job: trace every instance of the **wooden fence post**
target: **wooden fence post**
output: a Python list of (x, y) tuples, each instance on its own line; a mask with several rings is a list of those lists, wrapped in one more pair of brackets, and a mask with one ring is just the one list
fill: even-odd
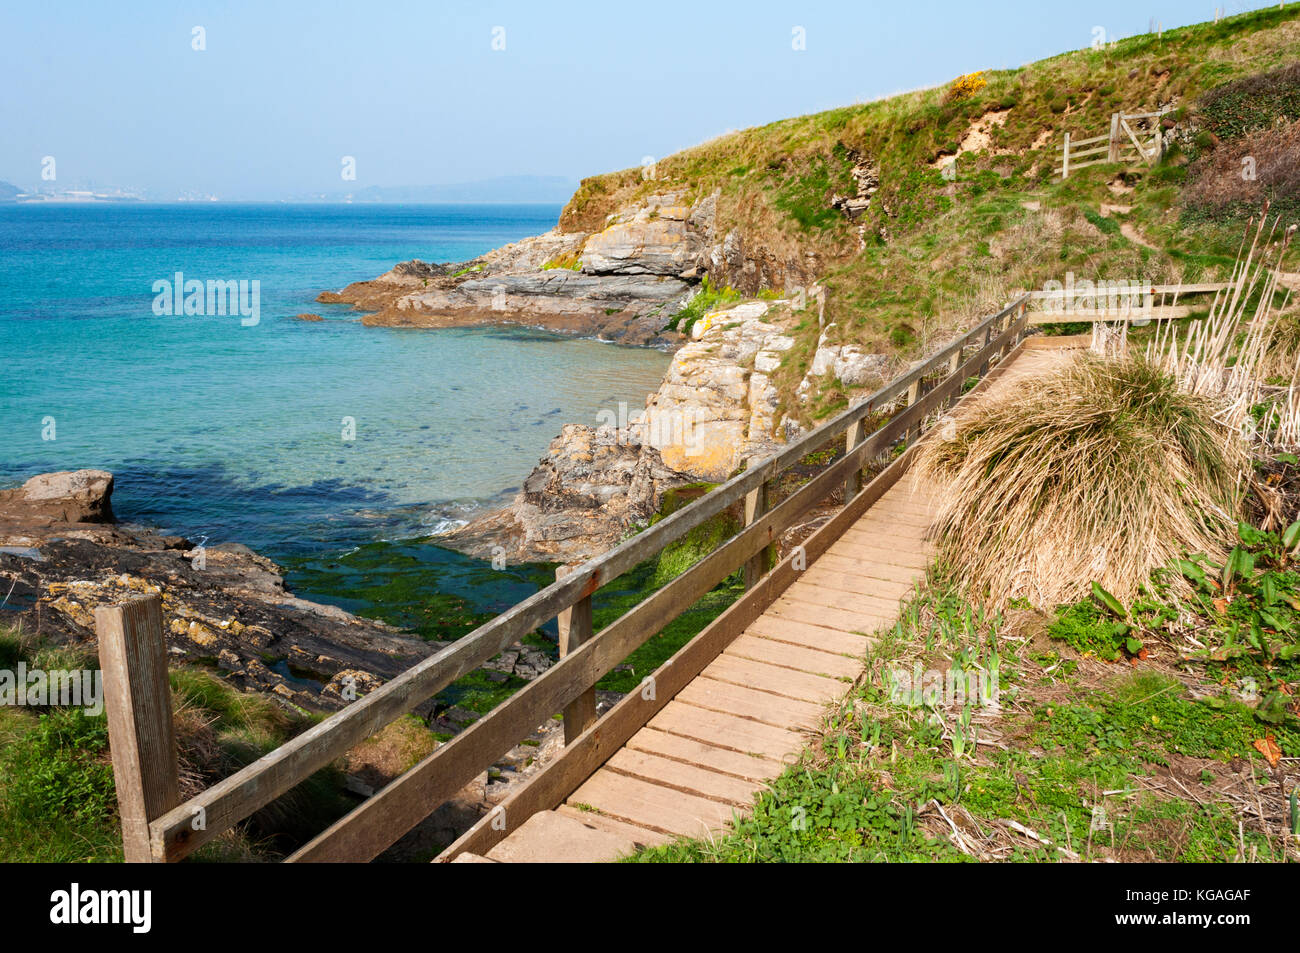
[[(946, 376), (950, 377), (956, 374), (961, 365), (963, 355), (963, 351), (960, 347), (950, 358), (947, 369)], [(962, 395), (960, 386), (950, 396), (946, 403), (947, 408), (951, 408), (959, 400)]]
[(125, 861), (132, 863), (151, 862), (149, 823), (180, 804), (179, 778), (160, 596), (152, 594), (113, 606), (97, 607), (95, 617), (114, 775), (121, 822)]
[[(922, 392), (922, 380), (919, 376), (910, 386), (907, 395), (907, 407), (914, 405), (920, 399)], [(918, 437), (921, 432), (922, 426), (922, 420), (917, 420), (913, 425), (908, 428), (905, 439), (909, 445)]]
[[(845, 505), (849, 504), (862, 488), (864, 484), (864, 468), (859, 468), (852, 471), (846, 479), (844, 494)], [(845, 454), (851, 453), (863, 437), (864, 425), (863, 419), (859, 419), (850, 424), (846, 431), (845, 444)]]
[(1119, 158), (1118, 154), (1119, 150), (1119, 126), (1120, 114), (1116, 111), (1112, 116), (1109, 138), (1108, 162), (1117, 162)]
[[(587, 596), (557, 614), (557, 624), (559, 635), (559, 654), (561, 659), (593, 636), (593, 621), (591, 596)], [(570, 744), (596, 721), (597, 715), (596, 693), (594, 685), (565, 708), (563, 713), (565, 744)], [(562, 566), (556, 569), (557, 580), (569, 574), (576, 567)]]
[(1064, 145), (1062, 171), (1062, 180), (1068, 178), (1069, 170), (1069, 162), (1070, 132), (1064, 133)]
[[(744, 505), (744, 525), (747, 527), (768, 511), (771, 505), (771, 487), (767, 480), (746, 494)], [(759, 551), (744, 564), (744, 581), (746, 590), (752, 589), (768, 571), (772, 562), (771, 557), (775, 546), (769, 545)]]

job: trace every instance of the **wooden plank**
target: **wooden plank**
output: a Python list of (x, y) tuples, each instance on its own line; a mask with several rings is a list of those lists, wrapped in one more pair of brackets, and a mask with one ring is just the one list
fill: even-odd
[(649, 722), (648, 727), (668, 733), (746, 754), (752, 754), (780, 762), (786, 762), (803, 750), (805, 738), (788, 727), (776, 727), (734, 715), (703, 709), (675, 701), (666, 707)]
[(145, 863), (153, 861), (149, 840), (149, 823), (179, 804), (179, 775), (160, 596), (153, 593), (118, 605), (97, 607), (94, 613), (114, 776), (126, 863)]
[(622, 750), (644, 751), (674, 760), (690, 763), (751, 782), (760, 782), (778, 776), (786, 766), (777, 759), (721, 748), (707, 743), (658, 730), (647, 726), (636, 733)]
[(920, 537), (932, 526), (933, 518), (927, 515), (901, 512), (891, 507), (878, 510), (874, 509), (866, 514), (857, 525), (862, 528), (874, 530), (880, 528), (898, 527), (901, 535)]
[(1135, 309), (1129, 312), (1091, 309), (1076, 309), (1066, 313), (1052, 313), (1046, 312), (1034, 313), (1030, 323), (1035, 326), (1069, 323), (1079, 321), (1102, 322), (1129, 322), (1141, 320), (1176, 320), (1188, 317), (1197, 309), (1187, 306), (1163, 306), (1146, 309)]
[[(825, 606), (863, 614), (882, 619), (888, 619), (898, 612), (899, 597), (880, 594), (881, 590), (862, 592), (853, 592), (820, 585), (821, 576), (802, 581), (797, 588), (792, 588), (787, 594), (790, 599), (812, 606)], [(865, 580), (864, 588), (879, 584), (879, 580)]]
[(895, 566), (879, 561), (871, 548), (856, 545), (851, 542), (842, 542), (818, 561), (827, 568), (833, 568), (833, 564), (825, 562), (831, 558), (851, 561), (856, 567), (854, 571), (864, 578), (909, 586), (925, 576), (924, 568)]
[(862, 671), (862, 664), (855, 659), (831, 652), (788, 644), (744, 633), (730, 645), (724, 654), (758, 661), (832, 678), (856, 678)]
[(863, 588), (851, 590), (863, 595), (874, 596), (891, 604), (896, 600), (907, 594), (912, 588), (915, 580), (923, 578), (922, 572), (901, 578), (889, 580), (878, 578), (878, 570), (873, 568), (871, 563), (859, 557), (851, 555), (842, 555), (838, 551), (824, 555), (808, 572), (811, 576), (805, 576), (806, 581), (816, 585), (819, 571), (831, 571), (857, 577), (865, 582)]
[[(561, 611), (557, 616), (559, 657), (564, 657), (593, 637), (593, 621), (591, 596), (578, 600), (571, 608)], [(563, 727), (565, 743), (569, 744), (597, 719), (597, 703), (594, 685), (563, 709)], [(557, 579), (569, 574), (576, 567), (562, 566), (556, 569)]]
[(858, 659), (864, 656), (872, 641), (870, 637), (846, 631), (841, 631), (796, 620), (775, 616), (764, 616), (749, 627), (748, 634), (796, 645), (839, 654)]
[[(1109, 144), (1108, 144), (1082, 150), (1072, 150), (1071, 155), (1072, 165), (1073, 160), (1080, 157), (1105, 153), (1109, 154), (1110, 150)], [(1098, 139), (1105, 139), (1104, 135)]]
[(703, 671), (702, 676), (744, 687), (751, 688), (814, 704), (820, 704), (842, 698), (849, 688), (849, 683), (836, 679), (772, 665), (723, 653)]
[(833, 569), (826, 566), (815, 567), (809, 570), (805, 577), (807, 582), (822, 589), (865, 597), (873, 600), (882, 611), (896, 613), (900, 603), (901, 596), (880, 595), (877, 585), (878, 581), (863, 577), (855, 571), (845, 571)]
[(773, 614), (781, 617), (814, 625), (820, 625), (840, 631), (856, 632), (865, 635), (870, 635), (882, 626), (894, 622), (894, 617), (883, 612), (869, 613), (807, 604), (783, 598), (773, 605), (769, 611)]
[(792, 699), (753, 689), (718, 681), (702, 676), (696, 678), (678, 693), (677, 700), (702, 708), (718, 712), (736, 715), (776, 727), (790, 726), (812, 728), (818, 724), (823, 713), (823, 705)]
[(576, 863), (609, 861), (631, 853), (637, 848), (635, 842), (629, 837), (586, 824), (571, 815), (547, 810), (534, 815), (514, 834), (495, 846), (487, 855), (488, 860), (505, 863)]
[(1149, 160), (1150, 156), (1147, 149), (1140, 143), (1135, 133), (1128, 123), (1125, 116), (1121, 116), (1120, 121), (1120, 126), (1123, 131), (1127, 133), (1132, 143), (1142, 157)]
[(885, 616), (896, 611), (899, 600), (909, 592), (913, 584), (912, 579), (902, 582), (875, 578), (865, 574), (858, 568), (836, 567), (834, 560), (840, 558), (827, 555), (805, 574), (798, 587), (793, 587), (784, 595), (797, 601), (814, 605), (825, 605)]
[(878, 564), (913, 570), (924, 571), (930, 564), (934, 547), (930, 541), (923, 541), (925, 545), (919, 548), (911, 548), (912, 540), (902, 540), (894, 536), (866, 531), (855, 527), (845, 533), (841, 538), (843, 542), (851, 544), (852, 548), (864, 558)]
[[(1232, 282), (1214, 282), (1210, 283), (1138, 285), (1131, 294), (1140, 296), (1170, 294), (1209, 293), (1226, 290), (1235, 286)], [(1070, 289), (1043, 290), (1031, 292), (1028, 297), (1032, 300), (1061, 300), (1080, 297), (1093, 297), (1099, 293), (1097, 287), (1078, 286)], [(1105, 290), (1109, 293), (1109, 285)]]
[(1108, 139), (1108, 135), (1105, 134), (1089, 138), (1076, 140), (1071, 139), (1071, 156), (1078, 154), (1073, 150), (1077, 147), (1090, 145), (1094, 143), (1104, 141)]
[(697, 837), (725, 826), (733, 816), (734, 808), (729, 804), (692, 795), (608, 770), (603, 768), (581, 785), (569, 800), (570, 805), (588, 805), (610, 816), (641, 826), (679, 836)]
[(577, 819), (585, 825), (598, 830), (603, 830), (628, 839), (638, 849), (670, 843), (673, 838), (665, 834), (602, 815), (597, 812), (580, 810), (564, 803), (554, 809), (556, 813)]
[[(844, 499), (846, 503), (852, 499), (862, 489), (864, 473), (863, 469), (855, 469), (846, 480), (844, 494)], [(852, 423), (846, 430), (845, 445), (845, 453), (852, 452), (862, 440), (864, 427), (863, 422), (859, 420)]]
[(895, 509), (928, 518), (932, 517), (938, 507), (930, 492), (920, 492), (910, 487), (896, 486), (873, 508), (878, 510), (884, 508)]
[(758, 784), (696, 765), (664, 758), (656, 754), (624, 747), (614, 754), (606, 764), (608, 769), (690, 794), (728, 803), (737, 808), (745, 808), (752, 805)]

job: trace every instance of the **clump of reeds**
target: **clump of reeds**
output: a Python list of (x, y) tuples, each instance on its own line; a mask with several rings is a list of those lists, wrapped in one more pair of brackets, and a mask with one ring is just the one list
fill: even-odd
[(1108, 359), (1084, 352), (1054, 371), (984, 397), (947, 433), (920, 446), (917, 465), (941, 486), (941, 509), (936, 521), (942, 560), (972, 596), (998, 607), (1019, 596), (1044, 609), (1083, 597), (1094, 580), (1123, 601), (1131, 600), (1151, 571), (1190, 551), (1221, 557), (1241, 504), (1240, 479), (1246, 460), (1240, 439), (1216, 417), (1219, 407), (1213, 399), (1183, 390), (1175, 377), (1141, 355)]
[[(1183, 334), (1172, 321), (1147, 343), (1146, 358), (1164, 369), (1188, 392), (1213, 398), (1220, 404), (1218, 415), (1221, 421), (1241, 433), (1250, 443), (1267, 446), (1293, 446), (1300, 435), (1296, 396), (1300, 396), (1300, 350), (1293, 354), (1284, 340), (1279, 340), (1277, 315), (1289, 302), (1289, 291), (1278, 306), (1280, 266), (1295, 226), (1275, 241), (1280, 223), (1276, 218), (1265, 239), (1267, 215), (1261, 217), (1249, 247), (1244, 242), (1228, 289), (1217, 293), (1207, 319), (1191, 323)], [(1278, 377), (1281, 369), (1291, 381), (1290, 393), (1267, 380)], [(1270, 248), (1276, 253), (1271, 266), (1267, 258)]]

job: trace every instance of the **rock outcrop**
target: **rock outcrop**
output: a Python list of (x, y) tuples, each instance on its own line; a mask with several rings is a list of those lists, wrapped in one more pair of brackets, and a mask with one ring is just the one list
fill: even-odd
[(798, 391), (801, 400), (806, 399), (815, 385), (816, 379), (829, 377), (847, 388), (862, 388), (883, 383), (889, 364), (889, 355), (865, 351), (861, 346), (853, 344), (835, 344), (830, 342), (837, 324), (831, 322), (822, 330), (813, 359)]
[(633, 526), (647, 521), (658, 510), (663, 490), (689, 482), (691, 477), (664, 465), (657, 450), (642, 443), (633, 431), (607, 426), (597, 428), (566, 424), (510, 505), (440, 538), (454, 548), (485, 558), (503, 557), (510, 562), (537, 561), (580, 562), (617, 544)]
[(648, 400), (644, 419), (631, 426), (643, 442), (659, 451), (666, 466), (715, 483), (729, 477), (745, 459), (772, 451), (778, 394), (768, 375), (781, 365), (782, 355), (795, 344), (783, 325), (765, 320), (774, 306), (766, 302), (750, 302), (707, 315), (695, 326), (699, 337), (678, 350), (659, 390)]
[(111, 497), (113, 486), (113, 474), (102, 470), (84, 469), (43, 474), (32, 477), (19, 488), (0, 492), (0, 520), (26, 523), (34, 526), (47, 526), (57, 523), (112, 523)]
[(699, 215), (692, 219), (692, 209), (681, 203), (685, 193), (679, 191), (649, 197), (644, 205), (616, 214), (605, 229), (588, 237), (581, 252), (582, 271), (594, 275), (624, 275), (697, 276), (706, 238)]
[(517, 323), (637, 345), (671, 344), (680, 336), (664, 330), (671, 312), (688, 298), (689, 286), (682, 280), (649, 274), (599, 276), (558, 268), (530, 272), (494, 274), (403, 296), (385, 310), (362, 318), (367, 325), (430, 327), (470, 324)]
[(779, 398), (770, 376), (795, 342), (786, 327), (795, 318), (784, 302), (748, 302), (708, 314), (694, 325), (695, 339), (679, 348), (660, 388), (647, 398), (646, 410), (613, 427), (565, 426), (509, 507), (480, 518), (441, 538), (449, 546), (484, 558), (503, 557), (509, 561), (549, 560), (578, 563), (616, 545), (636, 524), (646, 522), (658, 511), (664, 489), (699, 481), (723, 482), (748, 459), (773, 453), (778, 442), (791, 436), (778, 423)]
[(322, 303), (344, 303), (366, 312), (362, 322), (371, 326), (434, 327), (503, 324), (520, 324), (639, 346), (674, 347), (682, 343), (681, 335), (666, 329), (672, 316), (685, 305), (706, 275), (715, 287), (731, 286), (744, 293), (805, 284), (820, 266), (816, 259), (773, 255), (734, 228), (723, 233), (718, 229), (718, 191), (690, 203), (684, 188), (654, 193), (618, 210), (594, 233), (552, 231), (516, 242), (468, 262), (435, 265), (416, 260), (399, 264), (382, 276), (317, 296)]

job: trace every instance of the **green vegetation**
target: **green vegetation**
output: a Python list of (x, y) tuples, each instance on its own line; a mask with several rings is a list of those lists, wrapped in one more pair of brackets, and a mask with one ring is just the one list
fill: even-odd
[(702, 281), (698, 291), (683, 308), (673, 315), (665, 329), (677, 331), (689, 337), (693, 325), (713, 310), (731, 303), (740, 301), (742, 296), (729, 286), (719, 289), (713, 288), (707, 276)]
[[(1130, 648), (1129, 641), (1131, 628), (1128, 623), (1115, 618), (1108, 610), (1097, 605), (1095, 601), (1088, 598), (1068, 607), (1048, 629), (1050, 636), (1064, 641), (1081, 654), (1090, 653), (1103, 660), (1112, 661), (1118, 659), (1126, 648)], [(1141, 649), (1140, 643), (1130, 647), (1134, 654)]]
[(1222, 139), (1233, 139), (1271, 127), (1282, 117), (1291, 121), (1300, 120), (1300, 63), (1292, 63), (1286, 66), (1251, 75), (1217, 86), (1201, 98), (1198, 111), (1202, 126), (1208, 132)]

